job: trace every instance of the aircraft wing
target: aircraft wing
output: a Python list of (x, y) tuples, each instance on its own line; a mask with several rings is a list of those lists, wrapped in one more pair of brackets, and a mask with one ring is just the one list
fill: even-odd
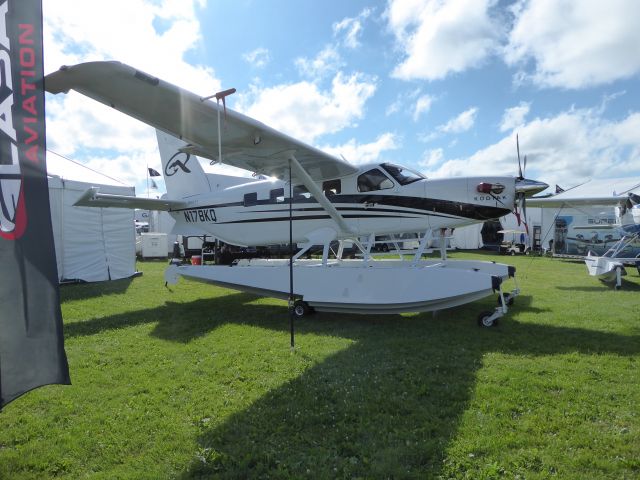
[[(218, 110), (223, 108), (212, 101), (119, 62), (89, 62), (71, 66), (65, 66), (45, 77), (45, 87), (48, 92), (56, 94), (72, 89), (114, 108), (156, 128), (180, 138), (189, 144), (187, 148), (191, 153), (214, 160), (218, 159)], [(222, 124), (222, 158), (224, 163), (265, 175), (288, 180), (289, 152), (293, 153), (300, 165), (314, 181), (337, 178), (357, 172), (357, 168), (344, 161), (275, 130), (260, 122), (227, 108), (226, 113), (220, 112)]]
[(580, 230), (615, 230), (620, 227), (619, 226), (614, 224), (606, 225), (595, 224), (593, 225), (584, 225), (572, 226), (573, 229)]
[(168, 200), (147, 198), (131, 196), (110, 194), (101, 194), (98, 187), (90, 187), (74, 204), (74, 206), (101, 207), (114, 207), (123, 208), (168, 211), (177, 208), (183, 208), (187, 205), (183, 202)]
[(558, 198), (554, 197), (540, 198), (531, 197), (526, 200), (527, 207), (555, 208), (562, 207), (585, 206), (593, 205), (602, 206), (609, 205), (614, 206), (624, 204), (629, 200), (630, 196), (625, 195), (623, 196), (612, 196), (573, 198)]

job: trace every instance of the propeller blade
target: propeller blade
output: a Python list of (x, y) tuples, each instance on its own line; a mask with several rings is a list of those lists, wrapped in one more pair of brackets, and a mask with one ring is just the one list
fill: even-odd
[(524, 176), (526, 173), (527, 159), (527, 155), (524, 156), (523, 166), (522, 175)]
[(524, 178), (523, 176), (521, 164), (520, 155), (519, 142), (519, 138), (517, 134), (516, 136), (517, 148), (518, 166), (519, 170), (519, 174), (518, 178)]
[(524, 194), (522, 193), (516, 193), (516, 195), (514, 203), (513, 213), (516, 217), (518, 226), (522, 225), (521, 224), (521, 217), (520, 210), (521, 200), (524, 196)]
[[(527, 218), (526, 209), (526, 197), (524, 194), (522, 197), (522, 204), (521, 208), (523, 219), (523, 224), (524, 224), (527, 235), (529, 234), (528, 222)], [(526, 167), (526, 155), (525, 157), (525, 169)]]

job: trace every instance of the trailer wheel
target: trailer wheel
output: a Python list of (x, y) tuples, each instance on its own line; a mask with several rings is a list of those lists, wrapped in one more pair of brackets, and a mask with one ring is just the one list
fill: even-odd
[(297, 318), (302, 318), (306, 316), (312, 312), (312, 310), (307, 303), (301, 300), (298, 300), (294, 302), (293, 309), (294, 316)]
[(487, 328), (495, 326), (498, 322), (497, 319), (493, 320), (490, 320), (490, 319), (494, 312), (492, 311), (485, 311), (481, 313), (480, 313), (477, 318), (477, 322), (480, 327)]

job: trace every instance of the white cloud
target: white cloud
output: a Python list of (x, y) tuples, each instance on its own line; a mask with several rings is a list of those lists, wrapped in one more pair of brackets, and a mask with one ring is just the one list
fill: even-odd
[(579, 88), (604, 84), (636, 75), (640, 72), (640, 30), (636, 24), (640, 14), (640, 2), (623, 0), (531, 0), (518, 2), (513, 10), (516, 17), (515, 24), (509, 36), (509, 42), (505, 50), (505, 59), (509, 65), (523, 64), (531, 59), (535, 61), (535, 71), (529, 78), (537, 84), (545, 87)]
[(370, 79), (361, 74), (345, 75), (338, 72), (333, 79), (330, 91), (322, 91), (317, 84), (305, 81), (262, 88), (254, 85), (249, 94), (240, 95), (237, 107), (242, 112), (292, 136), (306, 142), (311, 143), (321, 135), (335, 132), (356, 124), (357, 120), (363, 117), (365, 103), (372, 96), (376, 89), (375, 79)]
[(268, 49), (261, 47), (259, 47), (250, 52), (243, 54), (243, 59), (249, 64), (257, 68), (262, 68), (268, 64), (270, 60), (270, 54)]
[(154, 129), (130, 117), (122, 114), (115, 110), (72, 91), (63, 97), (63, 101), (47, 101), (47, 127), (48, 147), (66, 156), (73, 157), (76, 151), (97, 149), (106, 151), (110, 150), (116, 152), (132, 152), (147, 150), (150, 142), (152, 146), (156, 144)]
[(437, 131), (444, 133), (459, 133), (467, 131), (473, 127), (478, 109), (477, 107), (471, 107), (450, 120), (446, 123), (437, 127)]
[(496, 0), (451, 0), (445, 2), (441, 0), (390, 0), (386, 15), (389, 28), (396, 38), (396, 44), (403, 54), (404, 59), (395, 68), (391, 76), (405, 80), (420, 79), (432, 80), (441, 79), (451, 73), (460, 72), (470, 68), (479, 66), (488, 56), (498, 51), (503, 29), (499, 20), (490, 18), (489, 10), (495, 5)]
[(530, 103), (522, 101), (518, 106), (506, 109), (503, 115), (500, 127), (500, 131), (503, 132), (514, 129), (523, 124), (525, 118), (530, 110)]
[(339, 146), (322, 146), (321, 149), (337, 157), (344, 156), (346, 160), (355, 165), (370, 163), (379, 161), (383, 152), (398, 149), (401, 145), (401, 139), (395, 134), (387, 132), (379, 136), (374, 142), (363, 144), (358, 144), (354, 138), (344, 144)]
[(334, 36), (344, 35), (342, 42), (346, 47), (353, 49), (357, 48), (360, 44), (358, 36), (359, 37), (362, 31), (362, 23), (369, 17), (373, 10), (370, 8), (365, 8), (355, 17), (347, 17), (340, 21), (333, 24), (333, 28)]
[(399, 96), (394, 102), (388, 105), (385, 111), (385, 115), (388, 116), (392, 115), (399, 112), (402, 106), (402, 100)]
[[(421, 96), (430, 97), (429, 108), (436, 99), (435, 97), (423, 94), (421, 88), (417, 88), (397, 94), (396, 98), (392, 103), (388, 105), (385, 111), (385, 115), (388, 116), (400, 112), (408, 113), (413, 115), (417, 106), (417, 99)], [(423, 102), (426, 102), (426, 98)]]
[[(545, 181), (550, 184), (571, 185), (588, 178), (640, 175), (640, 113), (635, 112), (618, 121), (602, 118), (598, 109), (582, 109), (563, 112), (553, 117), (533, 119), (518, 129), (521, 155), (528, 157), (526, 177)], [(469, 157), (445, 160), (431, 176), (454, 176), (476, 174), (497, 174), (514, 175), (518, 172), (515, 135), (509, 135), (498, 142), (480, 150)]]
[(434, 99), (432, 96), (426, 94), (419, 97), (416, 101), (413, 111), (413, 118), (414, 122), (417, 122), (422, 114), (428, 112), (431, 107), (432, 103)]
[(419, 163), (420, 167), (424, 168), (431, 169), (437, 166), (441, 162), (444, 157), (444, 153), (442, 148), (435, 148), (437, 149), (432, 149), (425, 152), (423, 159)]
[[(43, 3), (44, 21), (45, 72), (57, 70), (60, 66), (99, 60), (118, 60), (200, 94), (210, 94), (222, 88), (211, 67), (187, 63), (184, 58), (186, 53), (201, 48), (200, 24), (197, 18), (198, 10), (206, 4), (205, 0), (113, 0), (108, 2), (89, 0), (79, 2), (72, 0), (58, 0)], [(145, 177), (146, 165), (159, 165), (155, 132), (148, 126), (86, 97), (72, 92), (66, 95), (47, 95), (47, 141), (50, 148), (81, 162), (133, 183), (138, 179), (138, 190)]]
[(205, 3), (200, 1), (156, 0), (112, 0), (108, 2), (87, 0), (80, 2), (73, 0), (58, 0), (44, 3), (45, 72), (56, 70), (62, 65), (69, 65), (81, 62), (99, 60), (118, 60), (136, 67), (151, 74), (199, 93), (214, 92), (220, 85), (210, 68), (189, 64), (184, 59), (185, 53), (200, 47), (200, 28), (197, 16), (197, 6)]
[(295, 59), (294, 63), (301, 75), (315, 79), (319, 79), (338, 71), (344, 64), (340, 55), (334, 46), (329, 45), (322, 49), (315, 58), (311, 59), (304, 57), (299, 57)]

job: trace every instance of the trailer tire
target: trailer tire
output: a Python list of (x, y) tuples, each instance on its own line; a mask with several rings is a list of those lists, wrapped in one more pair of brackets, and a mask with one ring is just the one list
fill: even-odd
[(494, 311), (484, 311), (479, 314), (477, 318), (477, 322), (479, 326), (485, 328), (489, 328), (494, 326), (497, 325), (498, 321), (497, 319), (490, 321), (489, 322), (489, 318), (493, 315)]
[(302, 318), (313, 312), (307, 303), (301, 300), (294, 301), (293, 309), (293, 313), (296, 318)]

